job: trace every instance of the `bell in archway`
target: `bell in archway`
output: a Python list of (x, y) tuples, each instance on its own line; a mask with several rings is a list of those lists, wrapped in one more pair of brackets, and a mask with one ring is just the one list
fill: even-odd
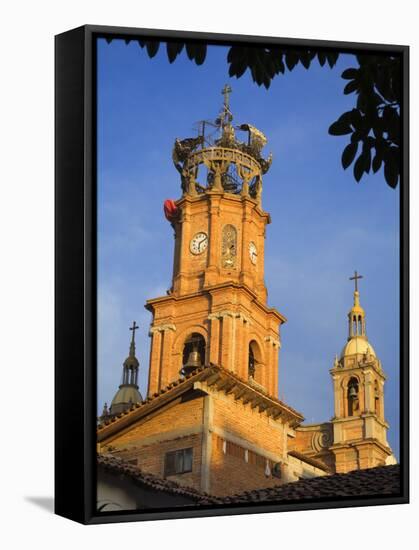
[(201, 366), (201, 360), (200, 355), (197, 349), (195, 347), (189, 354), (187, 361), (183, 366), (181, 371), (183, 375), (186, 375), (193, 371)]
[(349, 398), (353, 398), (352, 399), (357, 397), (357, 392), (355, 386), (351, 386), (349, 390)]

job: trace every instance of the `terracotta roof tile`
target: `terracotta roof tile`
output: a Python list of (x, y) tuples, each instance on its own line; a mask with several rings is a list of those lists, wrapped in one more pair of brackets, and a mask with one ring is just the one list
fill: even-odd
[(161, 478), (152, 474), (143, 471), (137, 467), (117, 457), (110, 455), (97, 455), (97, 461), (98, 465), (102, 466), (107, 470), (117, 474), (123, 474), (130, 477), (134, 482), (151, 489), (177, 495), (183, 496), (189, 498), (197, 504), (204, 505), (220, 504), (221, 500), (218, 498), (197, 490), (191, 487), (183, 486), (171, 480)]
[(343, 474), (335, 474), (311, 478), (276, 486), (272, 488), (248, 491), (228, 497), (222, 499), (224, 504), (233, 504), (251, 502), (265, 502), (269, 500), (278, 502), (295, 501), (318, 498), (373, 496), (395, 495), (400, 493), (401, 488), (400, 481), (400, 469), (399, 464), (354, 471)]

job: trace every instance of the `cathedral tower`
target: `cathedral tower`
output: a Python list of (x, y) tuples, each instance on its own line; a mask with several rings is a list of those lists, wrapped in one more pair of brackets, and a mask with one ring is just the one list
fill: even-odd
[(152, 396), (172, 381), (202, 365), (215, 364), (231, 371), (276, 398), (278, 394), (278, 349), (280, 345), (279, 327), (286, 320), (279, 312), (267, 306), (267, 293), (264, 281), (264, 246), (266, 225), (270, 223), (270, 215), (262, 209), (262, 176), (268, 171), (272, 159), (262, 157), (262, 150), (267, 141), (264, 134), (249, 124), (234, 125), (229, 103), (230, 88), (226, 86), (223, 91), (224, 99), (222, 110), (215, 121), (202, 121), (198, 137), (174, 141), (173, 160), (176, 168), (180, 174), (183, 194), (177, 201), (165, 201), (165, 213), (173, 228), (175, 241), (172, 284), (167, 296), (148, 300), (146, 306), (154, 314), (150, 331), (151, 345), (148, 396)]
[(355, 281), (354, 302), (348, 314), (348, 338), (339, 358), (336, 357), (334, 366), (330, 371), (333, 380), (334, 394), (334, 416), (332, 420), (333, 432), (333, 444), (330, 448), (335, 456), (337, 473), (382, 465), (389, 461), (392, 453), (386, 438), (388, 426), (384, 414), (384, 383), (386, 379), (381, 363), (367, 337), (365, 312), (360, 303), (360, 296), (357, 281), (363, 277), (355, 272), (355, 276), (350, 278)]

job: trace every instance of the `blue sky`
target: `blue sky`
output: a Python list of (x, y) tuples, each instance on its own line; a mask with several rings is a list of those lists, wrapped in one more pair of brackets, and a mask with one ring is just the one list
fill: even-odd
[(164, 48), (152, 61), (137, 44), (116, 40), (109, 44), (100, 38), (98, 42), (98, 405), (100, 411), (104, 401), (110, 402), (120, 382), (123, 362), (128, 352), (130, 334), (128, 329), (134, 318), (141, 327), (137, 332), (137, 355), (140, 361), (140, 392), (146, 394), (149, 348), (148, 332), (151, 316), (143, 307), (147, 299), (165, 294), (171, 284), (173, 249), (173, 231), (163, 215), (163, 200), (181, 196), (179, 176), (170, 159), (174, 139), (196, 136), (196, 121), (216, 118), (222, 103), (221, 90), (225, 83), (232, 85), (231, 105), (235, 124), (249, 123), (261, 129), (267, 136), (266, 154), (272, 150), (274, 158), (271, 169), (264, 178), (263, 207), (273, 217), (266, 234), (265, 273), (269, 303), (287, 317), (288, 321), (283, 327), (280, 357), (279, 397), (304, 414), (307, 423), (328, 420), (333, 414), (333, 391), (329, 372), (335, 354), (340, 352), (347, 339), (347, 314), (353, 300), (353, 283), (348, 280), (355, 269), (365, 277), (360, 281), (361, 303), (366, 311), (368, 337), (381, 360), (388, 379), (385, 388), (385, 413), (390, 426), (388, 439), (397, 456), (399, 449), (399, 191), (390, 189), (381, 174), (365, 176), (357, 185), (350, 169), (344, 171), (339, 160), (347, 139), (328, 136), (327, 128), (343, 112), (352, 108), (354, 97), (343, 95), (344, 82), (339, 76), (345, 68), (357, 65), (352, 56), (342, 55), (334, 69), (322, 68), (316, 63), (307, 71), (300, 67), (274, 80), (268, 91), (255, 85), (248, 73), (239, 79), (229, 79), (226, 59), (227, 47), (210, 46), (205, 63), (199, 67), (189, 61), (184, 53), (170, 66)]

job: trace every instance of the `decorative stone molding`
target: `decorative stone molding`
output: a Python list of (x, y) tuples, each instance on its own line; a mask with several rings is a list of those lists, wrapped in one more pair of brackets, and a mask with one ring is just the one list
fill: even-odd
[(281, 348), (281, 344), (279, 340), (278, 339), (274, 339), (272, 336), (268, 336), (264, 338), (265, 342), (272, 343), (273, 346), (276, 347)]
[(229, 310), (224, 310), (222, 311), (210, 314), (207, 318), (210, 320), (216, 319), (220, 319), (225, 317), (229, 317), (233, 318), (237, 317), (237, 313), (233, 311)]
[(330, 447), (333, 443), (333, 439), (331, 430), (324, 430), (326, 431), (321, 431), (313, 433), (312, 440), (311, 444), (313, 449), (318, 452), (319, 452), (323, 449)]
[(156, 332), (162, 332), (166, 331), (171, 330), (175, 332), (176, 330), (176, 326), (173, 324), (165, 324), (161, 325), (150, 327), (149, 336), (151, 336)]
[(249, 327), (251, 324), (251, 322), (249, 318), (245, 315), (242, 313), (240, 312), (236, 314), (236, 318), (241, 319), (244, 323), (248, 323)]

